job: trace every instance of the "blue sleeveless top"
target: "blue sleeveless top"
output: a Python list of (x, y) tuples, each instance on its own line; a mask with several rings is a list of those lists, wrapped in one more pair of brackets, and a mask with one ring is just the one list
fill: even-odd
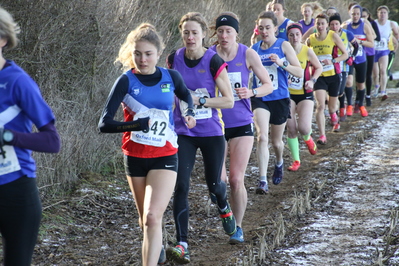
[[(353, 33), (353, 34), (357, 39), (365, 41), (367, 40), (366, 37), (364, 30), (364, 23), (361, 19), (360, 24), (355, 30), (352, 26), (352, 22), (349, 23), (347, 27), (347, 30)], [(358, 52), (355, 58), (354, 63), (358, 64), (362, 63), (366, 61), (366, 54), (364, 50), (364, 48), (360, 43), (359, 46)]]
[[(283, 68), (272, 62), (269, 58), (271, 54), (277, 54), (282, 61), (286, 60), (285, 55), (282, 50), (282, 43), (286, 40), (278, 38), (274, 44), (269, 48), (265, 50), (261, 49), (262, 40), (253, 45), (252, 47), (259, 55), (263, 64), (269, 73), (270, 78), (272, 82), (274, 89), (272, 93), (261, 98), (264, 101), (269, 101), (278, 100), (290, 97), (288, 87), (288, 72)], [(258, 77), (254, 73), (253, 84), (253, 88), (256, 88), (260, 86), (260, 81)]]

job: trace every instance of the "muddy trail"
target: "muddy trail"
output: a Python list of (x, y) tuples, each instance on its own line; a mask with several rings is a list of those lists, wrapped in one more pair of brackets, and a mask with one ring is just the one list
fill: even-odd
[[(190, 239), (191, 265), (386, 265), (399, 265), (399, 247), (397, 222), (398, 217), (399, 137), (399, 95), (395, 89), (389, 89), (389, 99), (383, 102), (373, 98), (373, 105), (367, 108), (370, 116), (363, 118), (358, 113), (341, 123), (341, 130), (337, 133), (331, 132), (331, 126), (327, 125), (327, 145), (319, 147), (319, 152), (312, 157), (301, 140), (301, 169), (297, 172), (286, 172), (282, 183), (275, 187), (269, 181), (269, 195), (255, 195), (254, 190), (258, 174), (254, 147), (246, 174), (246, 185), (248, 192), (248, 205), (243, 224), (245, 243), (240, 245), (229, 245), (217, 215), (216, 206), (210, 203), (203, 175), (203, 168), (198, 163), (193, 171), (190, 197)], [(35, 250), (33, 265), (140, 265), (142, 233), (138, 225), (138, 218), (122, 167), (116, 173), (110, 172), (105, 175), (85, 174), (70, 196), (56, 199), (42, 193), (44, 210), (39, 240)], [(170, 203), (164, 217), (164, 245), (174, 244), (174, 223)], [(286, 168), (291, 162), (287, 148), (284, 156)], [(269, 173), (275, 160), (271, 150)], [(314, 139), (319, 135), (313, 123)], [(197, 159), (202, 160), (199, 153)]]

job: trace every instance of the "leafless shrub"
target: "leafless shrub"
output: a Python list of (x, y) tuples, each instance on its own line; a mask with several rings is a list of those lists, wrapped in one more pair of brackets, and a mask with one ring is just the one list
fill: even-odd
[[(240, 15), (240, 36), (241, 42), (248, 45), (257, 15), (263, 10), (265, 5), (264, 1), (216, 0), (195, 1), (190, 3), (175, 1), (132, 1), (128, 0), (72, 1), (52, 1), (48, 0), (24, 1), (4, 0), (2, 6), (11, 12), (22, 28), (19, 48), (8, 52), (5, 56), (16, 61), (34, 78), (39, 85), (45, 98), (53, 109), (57, 119), (57, 128), (61, 134), (62, 150), (58, 155), (35, 154), (38, 165), (39, 186), (44, 187), (49, 184), (54, 184), (48, 188), (54, 189), (60, 183), (58, 191), (63, 191), (68, 188), (79, 178), (80, 174), (88, 171), (100, 172), (105, 168), (117, 168), (121, 170), (120, 134), (99, 135), (96, 128), (103, 104), (112, 85), (121, 72), (113, 63), (119, 48), (127, 34), (142, 22), (149, 22), (155, 25), (164, 38), (166, 48), (158, 65), (165, 66), (165, 59), (168, 54), (182, 45), (177, 27), (180, 17), (189, 11), (200, 11), (211, 22), (219, 12), (230, 10)], [(286, 16), (294, 20), (299, 20), (301, 15), (298, 9), (302, 2), (297, 0), (287, 2)], [(320, 1), (323, 6), (335, 5), (339, 9), (344, 8), (343, 4), (331, 1)]]

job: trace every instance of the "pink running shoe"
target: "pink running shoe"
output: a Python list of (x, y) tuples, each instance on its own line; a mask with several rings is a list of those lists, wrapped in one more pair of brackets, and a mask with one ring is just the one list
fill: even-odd
[(289, 171), (297, 171), (299, 169), (300, 165), (300, 161), (294, 161), (292, 165), (287, 168)]
[(317, 141), (318, 144), (326, 145), (327, 144), (327, 140), (325, 135), (321, 135)]
[(311, 155), (315, 155), (317, 152), (317, 146), (312, 137), (310, 137), (309, 140), (305, 141), (306, 144)]

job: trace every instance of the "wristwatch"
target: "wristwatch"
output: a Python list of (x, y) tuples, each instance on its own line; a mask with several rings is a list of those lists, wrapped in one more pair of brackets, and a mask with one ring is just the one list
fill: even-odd
[(283, 66), (281, 67), (286, 68), (289, 64), (289, 62), (285, 60), (284, 62), (283, 60)]
[(252, 88), (253, 96), (251, 97), (256, 97), (258, 93), (257, 91), (258, 90), (254, 88), (253, 90)]
[(9, 143), (13, 140), (14, 136), (12, 132), (9, 130), (4, 130), (3, 134), (2, 138), (3, 137), (4, 144), (5, 143)]
[(314, 84), (317, 82), (317, 79), (315, 78), (310, 79), (312, 80)]
[(334, 65), (336, 62), (335, 58), (334, 58), (331, 60)]
[(200, 97), (199, 100), (200, 106), (204, 106), (204, 105), (206, 102), (206, 98), (204, 97)]

